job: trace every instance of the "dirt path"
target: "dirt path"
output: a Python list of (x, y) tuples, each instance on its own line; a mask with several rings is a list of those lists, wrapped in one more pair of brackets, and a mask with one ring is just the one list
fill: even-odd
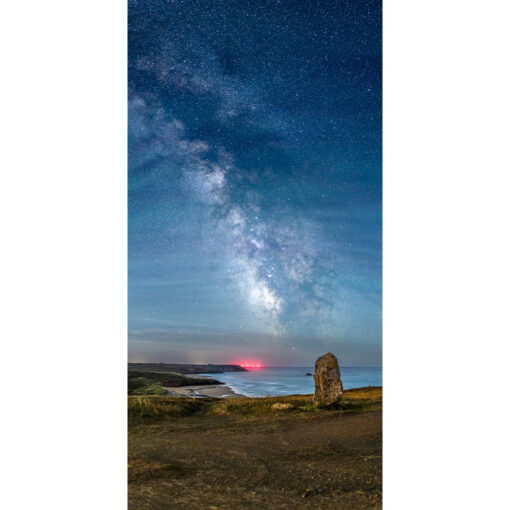
[(130, 509), (290, 509), (299, 508), (356, 510), (381, 507), (382, 475), (382, 435), (381, 412), (367, 412), (359, 414), (344, 414), (336, 412), (264, 416), (200, 416), (177, 419), (151, 425), (131, 426), (129, 443), (130, 457), (130, 482), (129, 487)]

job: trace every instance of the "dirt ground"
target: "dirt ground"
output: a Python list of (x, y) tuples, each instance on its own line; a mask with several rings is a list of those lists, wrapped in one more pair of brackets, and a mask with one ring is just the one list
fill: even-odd
[(298, 508), (321, 509), (374, 509), (382, 507), (382, 411), (376, 411), (348, 414), (340, 411), (305, 413), (245, 416), (223, 416), (197, 415), (148, 424), (131, 425), (129, 433), (129, 510), (148, 509), (293, 509)]

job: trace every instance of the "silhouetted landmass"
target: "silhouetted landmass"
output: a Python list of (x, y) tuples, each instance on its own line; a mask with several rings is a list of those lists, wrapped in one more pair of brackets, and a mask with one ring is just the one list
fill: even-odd
[(128, 363), (128, 370), (164, 372), (171, 372), (183, 374), (217, 373), (232, 372), (240, 372), (247, 370), (239, 365), (219, 365), (209, 364), (205, 365), (193, 364), (179, 364), (157, 363)]

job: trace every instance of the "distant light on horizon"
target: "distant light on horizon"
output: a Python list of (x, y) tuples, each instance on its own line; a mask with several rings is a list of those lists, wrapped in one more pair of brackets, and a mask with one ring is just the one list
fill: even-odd
[(234, 363), (244, 368), (249, 368), (253, 369), (253, 368), (257, 369), (264, 368), (264, 364), (258, 361), (240, 361), (242, 362)]

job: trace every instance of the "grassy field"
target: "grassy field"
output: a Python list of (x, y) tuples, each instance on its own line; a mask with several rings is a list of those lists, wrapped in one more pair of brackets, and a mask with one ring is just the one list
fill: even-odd
[(163, 396), (132, 396), (128, 398), (129, 434), (129, 496), (131, 509), (238, 509), (250, 508), (287, 509), (304, 507), (322, 509), (357, 509), (380, 508), (382, 501), (382, 388), (363, 388), (346, 391), (340, 405), (332, 410), (316, 408), (310, 395), (262, 398), (216, 399), (191, 399)]
[(196, 385), (216, 385), (221, 383), (213, 379), (204, 377), (188, 377), (180, 373), (145, 371), (140, 371), (130, 370), (128, 373), (128, 395), (167, 395), (167, 391), (164, 387), (178, 387)]
[[(249, 415), (272, 414), (279, 412), (294, 413), (300, 413), (333, 412), (329, 410), (322, 410), (313, 404), (311, 395), (298, 395), (278, 397), (221, 399), (189, 399), (185, 398), (154, 395), (139, 397), (128, 397), (128, 416), (131, 423), (149, 423), (168, 417), (178, 417), (191, 416), (198, 413), (202, 415)], [(363, 389), (346, 390), (342, 400), (335, 410), (345, 412), (378, 411), (382, 409), (382, 389), (378, 387), (368, 387)]]

